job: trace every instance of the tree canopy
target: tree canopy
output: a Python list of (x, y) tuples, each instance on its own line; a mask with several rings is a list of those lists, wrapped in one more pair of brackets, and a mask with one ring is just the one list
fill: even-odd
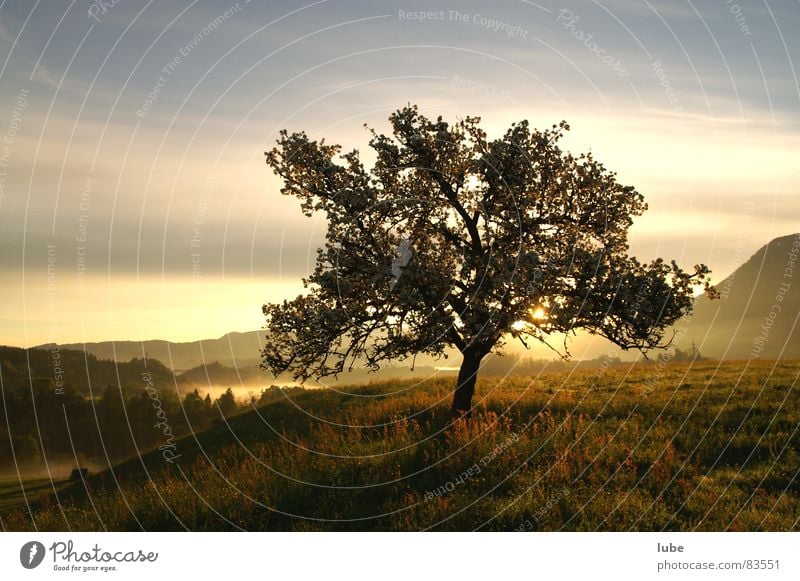
[(267, 163), (283, 181), (282, 194), (299, 198), (303, 213), (325, 212), (328, 226), (325, 245), (318, 250), (315, 270), (304, 281), (307, 293), (279, 304), (263, 305), (268, 333), (262, 364), (276, 375), (287, 371), (300, 380), (335, 375), (358, 364), (377, 370), (381, 362), (422, 353), (437, 356), (454, 346), (464, 357), (453, 401), (454, 412), (468, 412), (481, 359), (488, 353), (501, 350), (508, 340), (540, 341), (566, 356), (568, 344), (554, 345), (548, 338), (559, 332), (568, 336), (582, 330), (605, 337), (623, 349), (649, 350), (669, 345), (668, 328), (691, 310), (694, 286), (708, 282), (708, 268), (701, 264), (686, 272), (675, 263), (658, 259), (645, 264), (628, 255), (628, 232), (633, 220), (647, 209), (643, 196), (632, 187), (619, 184), (615, 175), (589, 153), (574, 156), (558, 146), (569, 126), (565, 121), (544, 131), (532, 129), (527, 121), (516, 122), (500, 137), (489, 141), (476, 116), (451, 123), (425, 118), (415, 106), (407, 106), (390, 115), (391, 135), (371, 131), (369, 145), (377, 156), (372, 169), (366, 169), (357, 150), (342, 153), (341, 147), (309, 138), (306, 133), (281, 131), (276, 147), (265, 154)]

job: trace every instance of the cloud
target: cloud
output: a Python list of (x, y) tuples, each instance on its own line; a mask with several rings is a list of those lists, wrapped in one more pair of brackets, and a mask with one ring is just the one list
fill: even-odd
[(0, 43), (7, 44), (13, 44), (15, 37), (10, 33), (5, 25), (1, 19), (0, 22)]
[(697, 14), (690, 6), (671, 2), (619, 0), (595, 0), (595, 4), (618, 16), (621, 14), (630, 14), (646, 16), (650, 16), (654, 18), (662, 17), (686, 19), (697, 19)]
[[(768, 11), (747, 7), (748, 24), (767, 33), (743, 39), (732, 15), (707, 1), (696, 4), (714, 34), (713, 39), (688, 4), (610, 0), (576, 6), (580, 27), (606, 52), (623, 61), (631, 76), (622, 79), (549, 13), (520, 2), (458, 4), (458, 11), (518, 25), (530, 34), (514, 38), (471, 21), (412, 22), (399, 19), (396, 3), (324, 2), (279, 21), (222, 58), (236, 43), (298, 5), (283, 0), (262, 5), (252, 2), (208, 36), (172, 71), (144, 119), (136, 114), (164, 69), (190, 40), (220, 12), (214, 5), (190, 10), (165, 32), (163, 26), (183, 8), (172, 7), (170, 15), (148, 10), (137, 23), (130, 23), (138, 8), (122, 3), (90, 33), (79, 53), (73, 53), (89, 26), (84, 11), (69, 15), (42, 54), (57, 19), (39, 9), (32, 15), (3, 79), (1, 112), (13, 109), (13, 81), (27, 81), (40, 54), (28, 109), (17, 134), (4, 186), (0, 240), (3, 287), (9, 296), (21, 297), (41, 282), (47, 242), (56, 242), (63, 280), (74, 281), (82, 193), (91, 179), (87, 258), (93, 302), (103, 302), (102, 288), (141, 274), (155, 287), (192, 282), (192, 241), (200, 218), (200, 265), (210, 279), (297, 280), (308, 272), (325, 231), (324, 217), (303, 218), (295, 200), (279, 194), (280, 184), (262, 158), (279, 129), (299, 130), (360, 151), (369, 165), (371, 159), (363, 123), (387, 132), (387, 114), (411, 101), (419, 104), (425, 114), (449, 119), (480, 114), (490, 137), (497, 137), (514, 121), (526, 119), (539, 128), (567, 119), (572, 127), (564, 146), (574, 152), (589, 151), (645, 195), (652, 209), (633, 227), (632, 246), (636, 254), (674, 256), (726, 266), (742, 228), (752, 234), (754, 247), (785, 231), (799, 215), (793, 203), (800, 187), (796, 164), (800, 143), (794, 75)], [(147, 296), (140, 304), (143, 321), (169, 316)], [(0, 44), (11, 46), (14, 21), (4, 18), (0, 25)], [(412, 2), (404, 10), (449, 10), (452, 4)], [(0, 304), (0, 318), (19, 320), (19, 303)], [(224, 292), (208, 292), (210, 312), (225, 308)], [(775, 13), (787, 31), (797, 16)], [(652, 59), (660, 60), (670, 89), (653, 68)], [(746, 220), (741, 210), (751, 199), (756, 201)], [(392, 16), (363, 23), (351, 21), (383, 14)], [(650, 4), (677, 34), (673, 37)], [(21, 266), (29, 277), (23, 288)], [(214, 188), (203, 193), (209, 177)]]

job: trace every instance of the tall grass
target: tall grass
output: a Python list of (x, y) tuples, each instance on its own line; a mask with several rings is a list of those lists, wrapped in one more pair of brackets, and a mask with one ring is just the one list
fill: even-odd
[(237, 530), (785, 530), (800, 529), (798, 362), (751, 362), (747, 364), (703, 362), (652, 367), (640, 366), (541, 374), (533, 377), (480, 378), (475, 415), (451, 425), (448, 406), (453, 380), (375, 383), (338, 392), (313, 390), (236, 416), (179, 443), (180, 458), (170, 466), (157, 450), (89, 479), (87, 489), (80, 485), (34, 505), (31, 512), (20, 508), (1, 515), (7, 530)]

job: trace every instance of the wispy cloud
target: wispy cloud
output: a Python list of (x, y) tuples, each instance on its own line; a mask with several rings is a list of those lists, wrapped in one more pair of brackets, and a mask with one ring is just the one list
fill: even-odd
[[(800, 187), (795, 161), (800, 152), (800, 124), (793, 62), (800, 62), (799, 47), (788, 32), (800, 24), (800, 6), (773, 5), (779, 29), (764, 6), (739, 3), (754, 33), (746, 38), (726, 3), (604, 0), (586, 2), (408, 2), (405, 11), (442, 11), (443, 19), (423, 22), (398, 17), (398, 3), (382, 0), (369, 4), (347, 0), (311, 3), (300, 12), (295, 2), (246, 3), (212, 29), (188, 53), (180, 51), (221, 13), (220, 4), (203, 0), (193, 5), (155, 4), (134, 21), (143, 4), (119, 3), (99, 24), (86, 18), (85, 9), (71, 11), (53, 33), (63, 14), (37, 8), (12, 51), (16, 23), (25, 22), (30, 6), (7, 2), (0, 11), (0, 47), (11, 58), (0, 88), (0, 139), (9, 126), (19, 85), (31, 86), (29, 102), (16, 127), (0, 215), (8, 227), (0, 231), (2, 286), (9, 296), (23, 296), (22, 278), (14, 273), (25, 246), (27, 289), (43, 272), (41, 250), (49, 239), (57, 243), (63, 303), (78, 304), (72, 291), (78, 222), (85, 213), (91, 285), (143, 275), (163, 278), (166, 287), (192, 274), (191, 240), (201, 212), (203, 267), (211, 279), (227, 275), (269, 287), (283, 275), (295, 280), (307, 271), (326, 226), (323, 219), (305, 219), (263, 162), (279, 129), (301, 130), (360, 151), (370, 163), (364, 123), (386, 132), (389, 112), (413, 101), (427, 114), (451, 119), (480, 114), (491, 137), (498, 135), (512, 122), (524, 119), (541, 128), (566, 118), (573, 126), (564, 143), (573, 152), (591, 150), (626, 183), (636, 186), (649, 200), (651, 212), (634, 226), (633, 251), (704, 261), (715, 248), (731, 248), (741, 224), (740, 206), (755, 199), (746, 228), (759, 236), (777, 235), (800, 217), (792, 202)], [(233, 319), (243, 321), (252, 307), (241, 293), (236, 305), (208, 302), (208, 309), (240, 309)], [(514, 37), (482, 24), (482, 17), (528, 32)], [(574, 31), (555, 19), (565, 6), (580, 16)], [(0, 305), (0, 318), (19, 320), (19, 302)], [(617, 58), (631, 75), (621, 78), (600, 56)], [(149, 298), (141, 316), (149, 321), (164, 313)], [(27, 316), (33, 329), (38, 295), (29, 295)], [(80, 206), (88, 178), (93, 183), (89, 208)], [(135, 114), (148, 98), (152, 105), (144, 119)], [(203, 184), (211, 176), (214, 191), (204, 199)], [(87, 289), (96, 303), (104, 300), (100, 289)], [(131, 297), (114, 289), (112, 296)]]

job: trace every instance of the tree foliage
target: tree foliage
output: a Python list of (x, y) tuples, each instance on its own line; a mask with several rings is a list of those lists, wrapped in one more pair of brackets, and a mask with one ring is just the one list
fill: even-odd
[(489, 141), (476, 116), (451, 123), (426, 118), (412, 105), (390, 115), (391, 135), (371, 131), (369, 144), (377, 157), (372, 169), (366, 169), (357, 150), (342, 153), (341, 147), (310, 139), (305, 132), (281, 132), (275, 148), (265, 154), (267, 163), (283, 181), (282, 194), (297, 197), (306, 216), (324, 211), (328, 226), (325, 246), (318, 250), (315, 271), (303, 281), (308, 292), (288, 302), (264, 305), (268, 332), (263, 365), (276, 375), (290, 370), (298, 380), (334, 375), (361, 363), (376, 370), (382, 361), (424, 353), (436, 356), (452, 345), (474, 363), (512, 339), (542, 341), (566, 356), (567, 343), (557, 346), (547, 339), (557, 332), (569, 335), (581, 330), (605, 337), (623, 349), (647, 350), (668, 345), (667, 329), (691, 310), (694, 286), (707, 282), (708, 268), (699, 264), (688, 272), (661, 258), (645, 264), (628, 255), (628, 228), (647, 208), (641, 193), (617, 182), (616, 176), (590, 154), (572, 155), (558, 146), (568, 126), (566, 121), (542, 131), (531, 129), (527, 120), (514, 124), (500, 137)]

